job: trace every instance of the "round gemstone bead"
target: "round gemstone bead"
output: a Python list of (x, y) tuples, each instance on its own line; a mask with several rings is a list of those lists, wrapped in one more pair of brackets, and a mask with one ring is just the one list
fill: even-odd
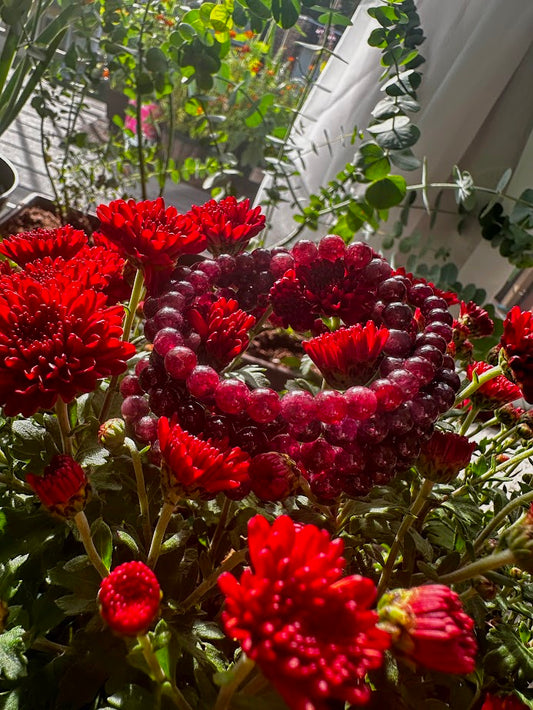
[(234, 379), (228, 379), (220, 381), (215, 391), (215, 402), (218, 408), (223, 412), (229, 414), (239, 414), (243, 412), (248, 403), (250, 393), (246, 384), (240, 380)]
[(203, 365), (196, 365), (191, 371), (187, 377), (186, 382), (187, 389), (191, 395), (200, 399), (207, 399), (213, 396), (219, 381), (219, 375), (212, 367)]
[(346, 246), (343, 239), (339, 236), (335, 235), (327, 235), (320, 240), (318, 247), (318, 253), (319, 257), (330, 261), (334, 261), (345, 256)]
[(246, 410), (247, 414), (256, 422), (265, 424), (272, 421), (277, 417), (281, 410), (281, 403), (277, 393), (271, 389), (265, 388), (259, 388), (251, 392)]
[(166, 372), (173, 378), (179, 380), (185, 380), (195, 367), (197, 363), (197, 357), (193, 350), (184, 346), (177, 346), (168, 351), (164, 358), (164, 364)]
[(378, 404), (376, 393), (367, 387), (356, 386), (348, 389), (345, 393), (345, 398), (347, 406), (347, 412), (348, 416), (358, 420), (362, 420), (370, 418), (376, 412)]
[(167, 327), (159, 331), (155, 336), (153, 341), (154, 349), (162, 358), (173, 348), (177, 346), (183, 345), (184, 341), (183, 335), (176, 329)]
[(316, 406), (314, 398), (309, 392), (301, 391), (290, 391), (281, 399), (281, 413), (284, 419), (290, 423), (305, 425), (314, 419), (316, 414)]

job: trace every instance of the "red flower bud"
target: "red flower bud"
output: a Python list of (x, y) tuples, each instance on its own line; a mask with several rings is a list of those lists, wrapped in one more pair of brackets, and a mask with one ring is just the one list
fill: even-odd
[(128, 636), (134, 636), (145, 633), (158, 615), (161, 593), (157, 578), (150, 568), (140, 561), (131, 561), (118, 566), (102, 581), (98, 596), (100, 614), (112, 630), (121, 635)]
[(65, 518), (71, 518), (83, 509), (90, 489), (86, 476), (82, 468), (74, 459), (67, 455), (56, 455), (45, 469), (43, 476), (38, 476), (28, 472), (26, 480), (38, 496), (43, 504), (50, 512)]
[(464, 611), (458, 595), (447, 586), (435, 584), (408, 589), (398, 589), (384, 595), (380, 601), (378, 610), (381, 621), (385, 623), (392, 636), (394, 649), (406, 660), (410, 660), (424, 667), (446, 673), (461, 674), (471, 673), (475, 667), (475, 657), (477, 646), (473, 632), (474, 622)]

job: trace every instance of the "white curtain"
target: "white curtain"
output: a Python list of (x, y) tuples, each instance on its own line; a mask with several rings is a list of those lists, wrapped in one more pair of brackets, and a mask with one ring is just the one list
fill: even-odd
[[(418, 95), (422, 110), (411, 118), (421, 131), (421, 137), (413, 149), (419, 158), (427, 156), (430, 181), (447, 181), (454, 164), (471, 172), (479, 185), (494, 186), (505, 169), (518, 164), (533, 127), (533, 1), (526, 0), (418, 0), (417, 6), (426, 40), (419, 49), (427, 61), (419, 69), (424, 75)], [(375, 0), (362, 0), (335, 51), (347, 63), (331, 58), (301, 112), (306, 117), (299, 121), (293, 135), (296, 143), (304, 152), (304, 166), (300, 165), (301, 175), (293, 184), (302, 202), (330, 180), (353, 158), (355, 147), (336, 139), (343, 133), (350, 133), (355, 125), (364, 130), (371, 120), (371, 111), (380, 99), (379, 78), (383, 68), (380, 64), (380, 50), (368, 46), (367, 38), (377, 24), (367, 13), (368, 8), (376, 5)], [(463, 264), (479, 242), (479, 229), (473, 224), (470, 233), (457, 236), (454, 219), (439, 220), (439, 233), (446, 242), (456, 263)], [(270, 244), (294, 230), (293, 207), (283, 202), (275, 211), (269, 237)], [(409, 227), (425, 229), (424, 217), (421, 212)], [(404, 174), (409, 184), (417, 183), (420, 173)], [(268, 182), (266, 178), (255, 202), (261, 203)], [(320, 238), (323, 232), (306, 232), (306, 238)], [(317, 155), (311, 148), (312, 143), (320, 147)], [(533, 186), (533, 165), (529, 185)], [(326, 133), (332, 146), (326, 146)]]

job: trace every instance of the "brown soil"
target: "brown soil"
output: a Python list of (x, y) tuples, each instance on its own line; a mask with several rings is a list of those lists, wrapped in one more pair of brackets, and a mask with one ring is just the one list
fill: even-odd
[[(54, 229), (60, 227), (62, 224), (61, 218), (57, 212), (48, 210), (38, 206), (26, 206), (19, 212), (2, 224), (0, 224), (0, 237), (5, 237), (9, 235), (39, 229)], [(72, 212), (66, 222), (78, 229), (83, 229), (89, 236), (94, 231), (95, 225), (94, 218), (89, 217), (80, 213)]]
[(283, 365), (283, 359), (287, 357), (296, 357), (301, 358), (304, 352), (301, 342), (298, 338), (282, 330), (276, 329), (261, 331), (252, 341), (247, 351), (249, 355), (265, 360), (275, 365)]

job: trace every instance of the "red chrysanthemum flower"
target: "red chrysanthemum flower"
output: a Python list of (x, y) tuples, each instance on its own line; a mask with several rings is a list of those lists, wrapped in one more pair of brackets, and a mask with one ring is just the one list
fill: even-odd
[(194, 221), (206, 241), (208, 251), (215, 256), (225, 253), (233, 255), (242, 252), (250, 240), (264, 228), (265, 222), (265, 216), (261, 214), (261, 207), (250, 208), (250, 200), (246, 199), (239, 202), (232, 195), (218, 202), (214, 200), (210, 200), (202, 206), (193, 206), (187, 215)]
[(26, 265), (23, 272), (18, 272), (19, 277), (24, 278), (28, 276), (42, 284), (57, 282), (61, 282), (67, 285), (71, 283), (77, 283), (81, 289), (92, 289), (96, 291), (101, 291), (107, 295), (109, 303), (115, 303), (120, 300), (125, 300), (129, 295), (131, 288), (123, 278), (124, 267), (126, 262), (115, 252), (102, 247), (91, 247), (85, 246), (73, 258), (66, 260), (62, 257), (55, 258), (45, 257), (34, 261)]
[(393, 648), (407, 660), (413, 661), (421, 666), (445, 673), (458, 674), (469, 674), (475, 669), (475, 658), (477, 646), (473, 631), (474, 621), (465, 613), (458, 594), (445, 585), (432, 584), (408, 589), (397, 589), (385, 594), (380, 601), (378, 609), (380, 620), (390, 626), (393, 642)]
[[(487, 411), (496, 409), (521, 397), (522, 393), (520, 387), (512, 383), (508, 378), (503, 375), (499, 375), (484, 384), (477, 390), (470, 397), (474, 405), (483, 410)], [(466, 373), (469, 380), (472, 381), (474, 372), (478, 377), (493, 367), (482, 361), (477, 362), (473, 362), (467, 366)]]
[[(180, 255), (187, 253), (199, 253), (206, 247), (205, 239), (200, 233), (190, 218), (177, 212), (176, 208), (172, 207), (165, 208), (165, 203), (161, 197), (153, 201), (147, 200), (141, 202), (116, 200), (107, 205), (100, 205), (97, 209), (97, 215), (101, 222), (101, 231), (105, 238), (117, 247), (121, 255), (129, 259), (134, 266), (143, 270), (147, 284), (151, 284), (157, 272), (170, 273)], [(102, 241), (100, 236), (98, 242)]]
[(165, 497), (168, 502), (174, 503), (182, 497), (208, 497), (221, 491), (228, 491), (237, 488), (248, 479), (250, 456), (238, 447), (224, 449), (217, 446), (210, 440), (205, 441), (190, 434), (173, 421), (171, 422), (165, 417), (161, 417), (158, 426), (158, 435), (162, 458), (162, 485)]
[(506, 356), (507, 364), (511, 371), (514, 380), (518, 383), (527, 402), (533, 403), (533, 313), (529, 311), (521, 311), (520, 306), (514, 306), (508, 313), (503, 325), (503, 333), (500, 341)]
[(251, 484), (251, 489), (261, 501), (281, 501), (295, 493), (299, 483), (300, 471), (295, 462), (287, 454), (271, 451), (253, 457), (250, 465), (249, 472)]
[(388, 328), (378, 328), (372, 321), (368, 321), (365, 326), (358, 324), (332, 332), (328, 332), (303, 343), (303, 348), (321, 372), (328, 383), (333, 387), (344, 389), (353, 385), (365, 385), (377, 369), (379, 357), (388, 339), (389, 333)]
[(3, 277), (0, 298), (0, 404), (8, 417), (18, 414), (30, 416), (40, 409), (50, 409), (59, 397), (68, 403), (78, 394), (93, 391), (99, 379), (112, 375), (118, 375), (126, 369), (126, 362), (135, 352), (135, 345), (121, 341), (123, 308), (119, 306), (106, 307), (106, 297), (91, 290), (84, 290), (77, 283), (67, 284), (62, 282), (42, 284), (30, 278), (18, 278)]
[(101, 616), (111, 629), (122, 636), (136, 636), (145, 633), (158, 616), (161, 597), (160, 585), (153, 571), (143, 563), (139, 561), (132, 561), (121, 564), (102, 580), (98, 596), (99, 607)]
[(219, 585), (226, 598), (226, 607), (222, 617), (226, 633), (239, 642), (247, 655), (255, 661), (292, 710), (326, 710), (334, 699), (360, 705), (368, 701), (371, 690), (364, 680), (368, 671), (381, 666), (384, 650), (389, 647), (389, 635), (376, 627), (377, 615), (370, 609), (377, 594), (372, 580), (359, 576), (341, 577), (344, 566), (342, 539), (331, 540), (328, 533), (312, 525), (298, 525), (287, 516), (279, 516), (271, 526), (265, 518), (257, 514), (248, 524), (248, 538), (251, 568), (244, 571), (239, 582), (231, 573), (224, 573), (219, 579)]
[(469, 337), (486, 337), (492, 334), (494, 327), (494, 323), (490, 317), (489, 313), (472, 301), (467, 303), (461, 301), (459, 321), (462, 325), (467, 326)]
[(526, 710), (530, 707), (523, 703), (517, 696), (513, 695), (498, 696), (491, 694), (487, 694), (482, 705), (480, 710)]
[(441, 483), (448, 483), (454, 480), (462, 469), (466, 467), (470, 461), (473, 452), (476, 447), (476, 442), (458, 434), (436, 429), (427, 441), (423, 442), (421, 452), (416, 463), (418, 469), (425, 478)]
[(245, 350), (249, 343), (249, 332), (256, 322), (255, 317), (240, 309), (237, 300), (222, 297), (210, 305), (207, 315), (203, 317), (199, 310), (193, 309), (188, 312), (188, 320), (202, 338), (203, 346), (210, 361), (218, 368), (222, 368), (229, 364), (234, 358)]
[(62, 517), (69, 518), (74, 516), (84, 508), (89, 490), (89, 485), (85, 474), (81, 466), (71, 457), (67, 455), (56, 455), (45, 469), (42, 476), (38, 476), (31, 473), (27, 473), (26, 480), (38, 496), (44, 506), (51, 512)]
[(270, 291), (269, 298), (273, 311), (274, 316), (280, 319), (285, 328), (291, 327), (298, 331), (304, 331), (311, 330), (318, 315), (310, 301), (305, 296), (300, 282), (298, 279), (294, 270), (288, 270), (280, 280), (275, 282)]
[(18, 233), (4, 239), (0, 244), (0, 253), (4, 255), (21, 267), (33, 261), (47, 257), (53, 259), (59, 256), (69, 260), (82, 249), (88, 243), (86, 234), (81, 230), (74, 229), (70, 224), (56, 229), (39, 229), (29, 232)]

